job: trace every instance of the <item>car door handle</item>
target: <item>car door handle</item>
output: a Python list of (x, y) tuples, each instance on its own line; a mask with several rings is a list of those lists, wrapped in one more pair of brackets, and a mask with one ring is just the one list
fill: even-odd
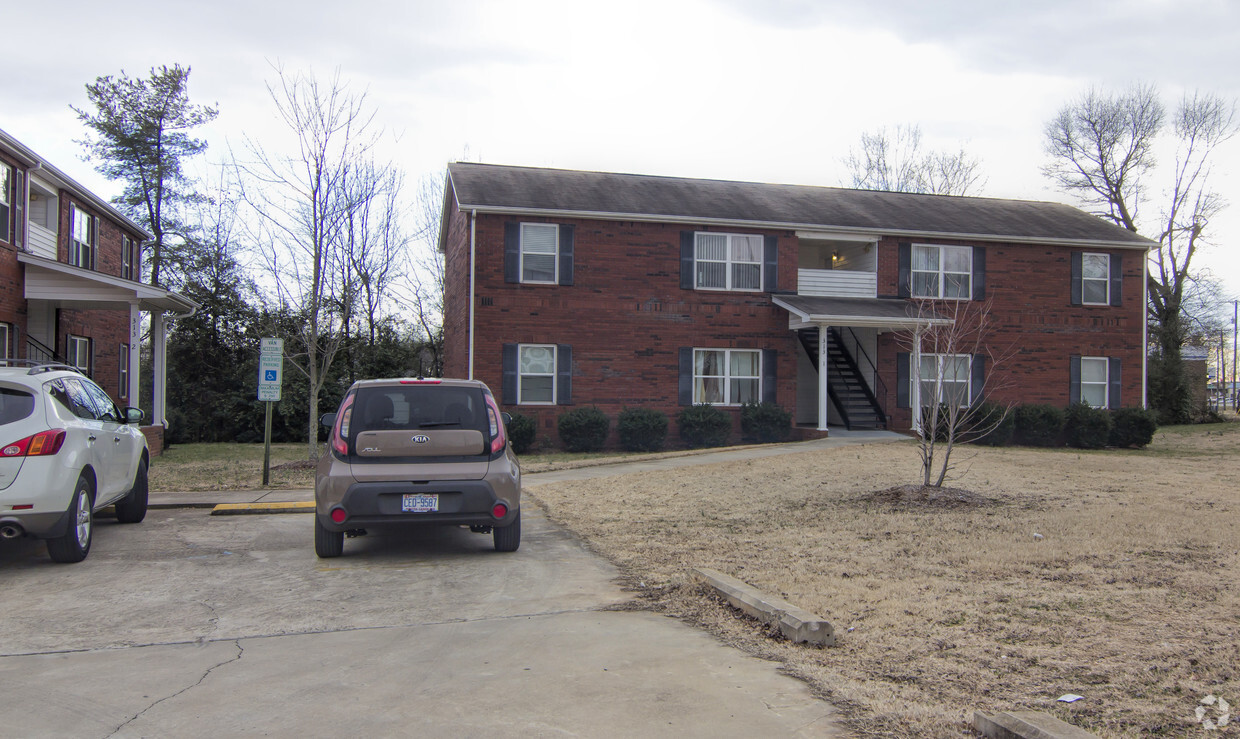
[(120, 444), (119, 443), (121, 442), (121, 438), (119, 436), (115, 436), (117, 437), (114, 437), (114, 443)]
[(96, 440), (96, 436), (92, 434), (88, 436), (88, 441), (92, 442)]

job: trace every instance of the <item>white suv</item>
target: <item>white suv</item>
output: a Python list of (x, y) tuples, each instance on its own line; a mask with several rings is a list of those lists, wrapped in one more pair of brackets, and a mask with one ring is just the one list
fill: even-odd
[(50, 557), (56, 562), (78, 562), (85, 558), (90, 550), (94, 512), (113, 504), (118, 521), (136, 524), (146, 516), (148, 495), (147, 475), (149, 454), (145, 437), (137, 426), (144, 414), (139, 408), (119, 408), (103, 390), (73, 367), (24, 360), (2, 359), (0, 367), (0, 537), (9, 539), (25, 535), (45, 539)]

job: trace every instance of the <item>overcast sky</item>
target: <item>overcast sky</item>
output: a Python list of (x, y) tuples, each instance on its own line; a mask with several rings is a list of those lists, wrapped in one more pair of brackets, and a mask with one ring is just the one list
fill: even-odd
[[(145, 75), (153, 65), (191, 65), (191, 100), (220, 106), (220, 117), (201, 133), (210, 142), (209, 159), (224, 157), (248, 135), (275, 149), (287, 143), (290, 133), (278, 126), (265, 84), (275, 79), (273, 64), (326, 77), (336, 69), (355, 91), (366, 91), (387, 134), (385, 150), (414, 179), (453, 160), (815, 185), (848, 184), (842, 160), (864, 130), (918, 123), (930, 148), (965, 149), (982, 160), (988, 196), (1074, 202), (1040, 175), (1044, 124), (1093, 83), (1119, 90), (1137, 81), (1157, 84), (1169, 106), (1193, 89), (1240, 97), (1240, 4), (1229, 0), (1041, 0), (1029, 3), (962, 0), (630, 0), (624, 3), (541, 0), (513, 2), (359, 0), (349, 3), (132, 0), (119, 6), (62, 0), (53, 12), (38, 3), (10, 3), (3, 14), (7, 30), (0, 57), (9, 73), (0, 78), (0, 126), (87, 186), (108, 197), (119, 190), (81, 160), (82, 127), (69, 105), (86, 106), (84, 85), (107, 74)], [(1233, 140), (1215, 161), (1214, 184), (1233, 205), (1212, 227), (1215, 244), (1202, 261), (1224, 277), (1233, 296), (1240, 291), (1240, 143)]]

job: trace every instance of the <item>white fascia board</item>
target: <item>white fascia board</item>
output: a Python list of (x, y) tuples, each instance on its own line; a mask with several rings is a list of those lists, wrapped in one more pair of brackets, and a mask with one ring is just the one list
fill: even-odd
[[(51, 260), (20, 251), (17, 256), (19, 262), (28, 266), (25, 282), (26, 296), (38, 299), (75, 299), (109, 301), (137, 301), (145, 305), (147, 310), (154, 308), (184, 316), (192, 315), (200, 306), (193, 300), (164, 288), (131, 281)], [(38, 292), (46, 286), (56, 285), (57, 292), (46, 294)], [(39, 277), (40, 271), (46, 277)]]
[(797, 238), (802, 240), (819, 241), (851, 242), (861, 244), (875, 244), (879, 240), (878, 236), (871, 234), (861, 234), (850, 232), (837, 232), (825, 230), (808, 231), (804, 230), (799, 230), (795, 232)]
[[(480, 214), (523, 215), (551, 218), (575, 218), (591, 220), (605, 220), (718, 226), (754, 230), (785, 230), (823, 233), (823, 224), (749, 221), (745, 220), (652, 214), (584, 211), (467, 204), (458, 204), (462, 210), (473, 210)], [(1131, 242), (1120, 242), (1009, 235), (982, 234), (962, 232), (938, 232), (914, 230), (849, 228), (848, 232), (855, 238), (865, 237), (869, 240), (876, 241), (884, 236), (916, 238), (928, 238), (1089, 248), (1114, 248), (1147, 252), (1158, 245), (1153, 242), (1146, 244), (1135, 244)]]

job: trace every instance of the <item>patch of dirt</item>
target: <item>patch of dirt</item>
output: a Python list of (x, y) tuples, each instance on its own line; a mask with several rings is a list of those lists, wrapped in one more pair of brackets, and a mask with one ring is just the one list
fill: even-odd
[(294, 470), (314, 470), (318, 462), (314, 460), (305, 459), (307, 460), (298, 460), (275, 465), (269, 468), (274, 471), (283, 470), (291, 471)]
[(938, 509), (960, 509), (1002, 505), (1002, 501), (984, 496), (961, 488), (914, 485), (899, 485), (861, 496), (855, 501), (864, 504), (877, 504), (901, 508)]

